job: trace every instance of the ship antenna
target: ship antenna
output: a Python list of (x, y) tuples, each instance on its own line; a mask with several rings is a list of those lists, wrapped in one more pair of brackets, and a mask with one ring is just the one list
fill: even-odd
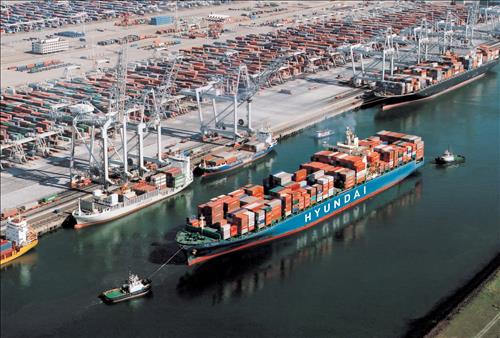
[(203, 231), (203, 229), (205, 225), (205, 221), (204, 221), (205, 219), (204, 215), (201, 215), (200, 220), (200, 227)]

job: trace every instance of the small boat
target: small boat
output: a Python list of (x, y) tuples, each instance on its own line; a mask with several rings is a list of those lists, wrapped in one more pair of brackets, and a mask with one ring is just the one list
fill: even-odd
[(145, 295), (151, 291), (152, 283), (151, 279), (140, 279), (136, 274), (130, 274), (128, 280), (123, 284), (121, 288), (116, 288), (105, 291), (98, 296), (106, 303), (111, 304), (116, 303), (135, 298), (140, 297)]
[(461, 163), (465, 162), (465, 156), (453, 154), (452, 152), (447, 149), (448, 150), (445, 150), (443, 154), (435, 158), (436, 165), (437, 164), (444, 165), (448, 164), (452, 164)]
[(335, 133), (331, 130), (319, 130), (315, 132), (315, 138), (318, 139), (324, 138), (330, 136)]

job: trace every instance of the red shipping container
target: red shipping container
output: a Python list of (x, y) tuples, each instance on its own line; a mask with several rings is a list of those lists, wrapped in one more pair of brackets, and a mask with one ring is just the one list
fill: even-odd
[(286, 187), (292, 190), (293, 191), (294, 191), (300, 188), (300, 184), (297, 182), (292, 182), (288, 184), (287, 183)]
[(3, 257), (7, 257), (11, 256), (12, 253), (14, 249), (13, 248), (9, 248), (9, 249), (2, 251), (0, 255)]
[(307, 170), (305, 169), (299, 169), (294, 173), (293, 180), (296, 182), (304, 181), (306, 179), (307, 175)]
[(244, 195), (245, 195), (245, 191), (243, 189), (240, 189), (236, 190), (228, 194), (229, 195), (233, 197), (240, 197)]
[(261, 185), (248, 185), (244, 187), (244, 189), (245, 193), (251, 196), (254, 196), (259, 198), (263, 198), (264, 192), (264, 187)]
[(235, 197), (229, 197), (229, 198), (224, 200), (223, 203), (223, 209), (225, 216), (228, 212), (229, 213), (240, 208), (240, 202), (239, 198)]

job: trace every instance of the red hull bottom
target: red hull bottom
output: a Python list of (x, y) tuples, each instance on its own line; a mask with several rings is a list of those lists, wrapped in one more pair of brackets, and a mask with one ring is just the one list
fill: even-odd
[(284, 237), (291, 235), (309, 228), (343, 211), (388, 189), (401, 182), (404, 178), (403, 179), (396, 181), (389, 185), (364, 197), (349, 205), (344, 207), (329, 215), (323, 217), (305, 226), (289, 232), (273, 237), (255, 241), (241, 246), (236, 248), (229, 249), (229, 250), (211, 255), (189, 259), (188, 257), (188, 266), (190, 266), (212, 259), (217, 257), (223, 255), (238, 251), (256, 246)]

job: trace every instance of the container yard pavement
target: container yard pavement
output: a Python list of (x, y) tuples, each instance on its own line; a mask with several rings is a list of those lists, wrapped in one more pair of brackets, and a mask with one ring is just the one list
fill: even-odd
[[(31, 82), (38, 82), (48, 79), (62, 77), (64, 73), (64, 68), (55, 69), (31, 74), (6, 69), (9, 67), (22, 65), (55, 59), (81, 66), (79, 71), (75, 71), (77, 75), (93, 69), (95, 65), (92, 56), (96, 59), (109, 59), (111, 63), (106, 66), (114, 66), (117, 58), (115, 53), (120, 49), (119, 45), (98, 46), (97, 41), (123, 37), (130, 34), (141, 35), (155, 34), (157, 30), (167, 26), (139, 25), (124, 27), (115, 26), (114, 24), (118, 19), (110, 21), (85, 24), (87, 47), (79, 48), (81, 43), (76, 39), (70, 39), (70, 50), (58, 53), (45, 55), (38, 55), (27, 53), (31, 48), (31, 41), (22, 40), (30, 37), (41, 38), (59, 31), (68, 30), (82, 31), (82, 27), (77, 25), (68, 26), (57, 29), (44, 30), (39, 32), (18, 33), (13, 35), (2, 35), (1, 50), (1, 89), (10, 86), (26, 85)], [(287, 7), (286, 11), (262, 14), (259, 19), (240, 21), (225, 24), (224, 27), (230, 31), (223, 33), (219, 39), (198, 38), (194, 39), (181, 39), (181, 44), (170, 47), (168, 51), (175, 51), (217, 41), (221, 41), (252, 33), (264, 33), (277, 30), (277, 27), (265, 26), (258, 26), (266, 21), (305, 15), (331, 7), (354, 6), (359, 2), (350, 1), (334, 3), (322, 1), (311, 1), (304, 5), (298, 3), (290, 2), (279, 7)], [(242, 8), (249, 7), (249, 2), (241, 2), (229, 5), (206, 7), (179, 11), (179, 17), (187, 20), (191, 17), (205, 17), (214, 12), (228, 15), (238, 20), (245, 19), (240, 15), (245, 11), (237, 10), (229, 10), (229, 8)], [(128, 61), (132, 62), (142, 60), (153, 55), (152, 51), (145, 50), (140, 48), (151, 44), (154, 39), (136, 41), (137, 47), (128, 48)], [(172, 34), (167, 35), (163, 34), (155, 38), (162, 41), (174, 40)], [(173, 15), (171, 11), (162, 14)], [(338, 15), (342, 13), (333, 11)], [(159, 13), (149, 16), (159, 15)]]

